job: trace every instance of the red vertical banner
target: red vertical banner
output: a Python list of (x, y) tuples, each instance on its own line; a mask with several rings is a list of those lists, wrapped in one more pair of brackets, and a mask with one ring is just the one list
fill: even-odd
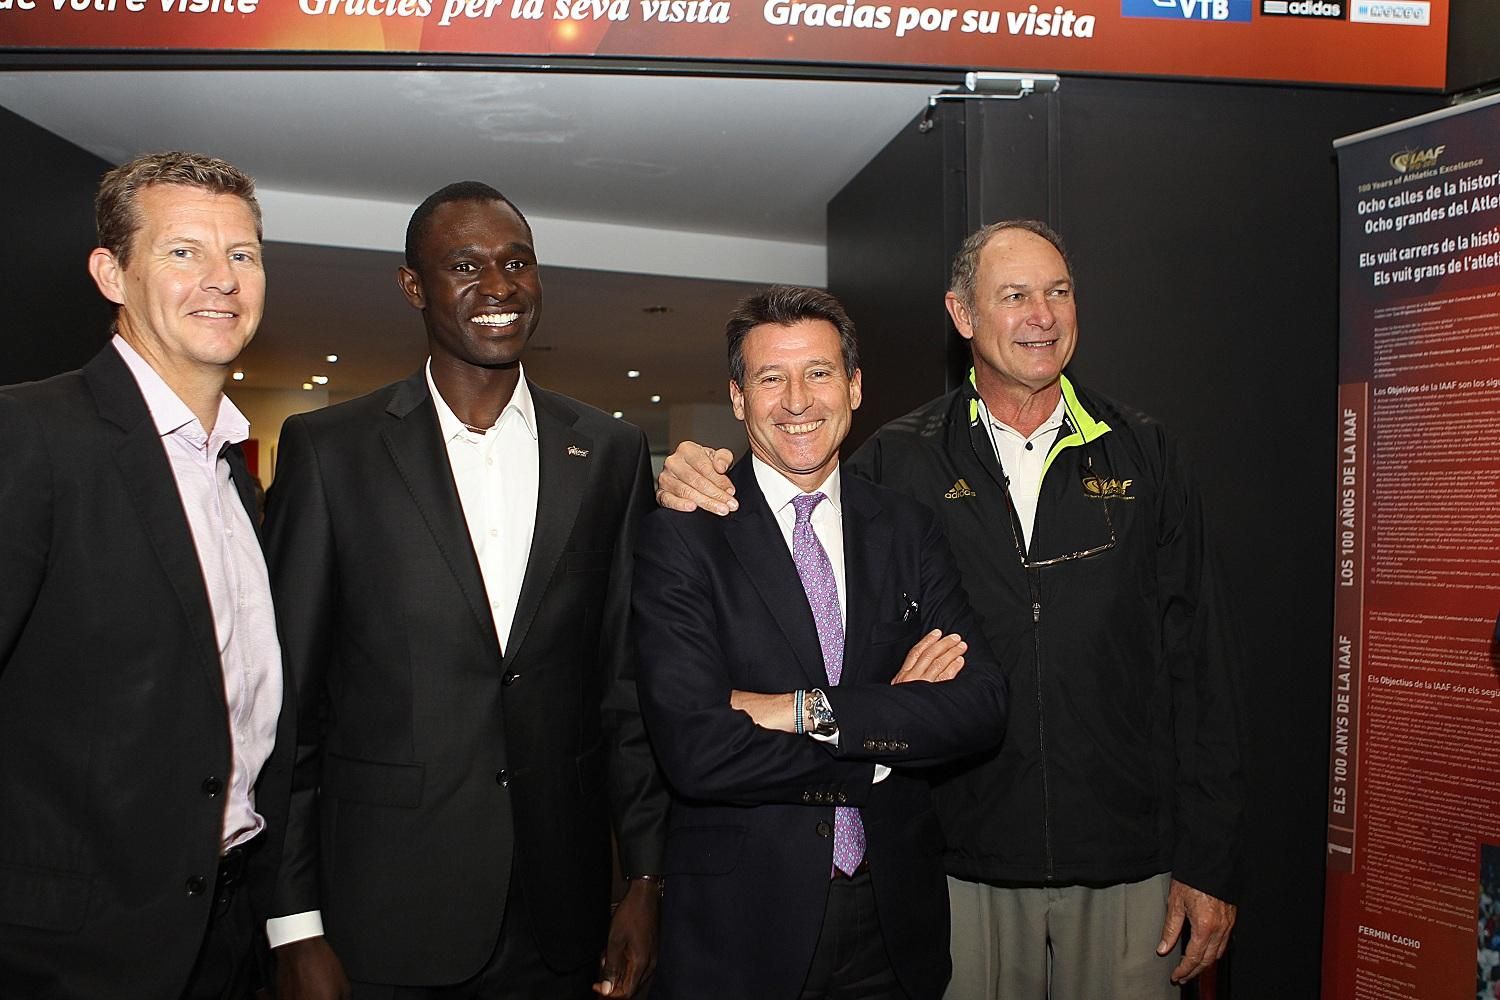
[(1500, 787), (1500, 661), (1496, 649), (1496, 616), (1500, 609), (1500, 99), (1488, 99), (1340, 141), (1341, 253), (1341, 347), (1336, 474), (1338, 486), (1323, 995), (1328, 1000), (1495, 1000), (1500, 994)]

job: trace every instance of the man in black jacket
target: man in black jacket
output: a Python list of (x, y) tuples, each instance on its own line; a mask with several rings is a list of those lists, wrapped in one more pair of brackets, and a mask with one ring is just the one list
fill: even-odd
[[(954, 916), (952, 1000), (980, 998), (1168, 997), (1220, 958), (1233, 925), (1244, 791), (1236, 671), (1216, 573), (1205, 542), (1199, 494), (1162, 429), (1148, 418), (1071, 383), (1063, 373), (1078, 337), (1071, 270), (1058, 237), (1039, 222), (1002, 222), (973, 233), (957, 255), (947, 306), (959, 333), (970, 341), (974, 370), (963, 386), (881, 429), (851, 458), (848, 468), (924, 501), (942, 518), (987, 637), (1010, 669), (1012, 716), (1004, 746), (984, 762), (947, 775), (937, 790)], [(718, 474), (726, 455), (685, 443), (667, 465), (658, 499), (675, 508), (697, 502), (722, 513), (735, 503)], [(1187, 924), (1192, 934), (1180, 959), (1173, 956)]]
[(283, 704), (282, 664), (266, 569), (255, 527), (252, 481), (239, 445), (249, 434), (248, 421), (222, 393), (229, 368), (256, 332), (264, 302), (260, 212), (251, 177), (222, 160), (181, 151), (139, 155), (105, 175), (96, 202), (99, 244), (89, 256), (89, 272), (114, 309), (113, 337), (83, 369), (0, 391), (0, 785), (0, 997), (57, 1000), (246, 1000), (253, 990), (255, 918), (249, 894), (270, 886), (286, 799), (266, 791), (272, 773), (285, 770), (291, 745), (275, 738)]

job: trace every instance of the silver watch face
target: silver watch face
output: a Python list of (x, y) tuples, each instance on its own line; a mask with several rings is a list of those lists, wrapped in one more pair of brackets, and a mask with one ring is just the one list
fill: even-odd
[(837, 729), (836, 719), (824, 692), (814, 689), (811, 693), (811, 712), (814, 723), (814, 732), (820, 736), (832, 735)]

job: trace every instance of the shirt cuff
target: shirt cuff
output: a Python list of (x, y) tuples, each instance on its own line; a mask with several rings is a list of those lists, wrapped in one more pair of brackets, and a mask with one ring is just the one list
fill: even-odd
[(805, 734), (815, 741), (823, 743), (830, 744), (835, 752), (840, 751), (840, 745), (839, 732), (836, 728), (832, 733), (823, 736), (813, 732), (808, 732)]
[(266, 930), (269, 946), (274, 949), (283, 945), (310, 938), (325, 935), (320, 910), (314, 910), (275, 918), (269, 918), (266, 922)]

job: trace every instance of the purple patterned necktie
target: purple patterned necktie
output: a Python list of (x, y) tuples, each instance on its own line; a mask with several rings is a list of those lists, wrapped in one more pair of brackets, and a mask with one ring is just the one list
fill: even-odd
[[(810, 519), (813, 509), (827, 497), (821, 493), (799, 495), (792, 500), (795, 511), (792, 548), (793, 558), (816, 623), (826, 674), (830, 685), (838, 685), (841, 676), (844, 646), (844, 631), (835, 576), (828, 556), (813, 530)], [(852, 875), (862, 862), (866, 849), (865, 833), (858, 809), (840, 806), (835, 808), (833, 863), (836, 870)]]

